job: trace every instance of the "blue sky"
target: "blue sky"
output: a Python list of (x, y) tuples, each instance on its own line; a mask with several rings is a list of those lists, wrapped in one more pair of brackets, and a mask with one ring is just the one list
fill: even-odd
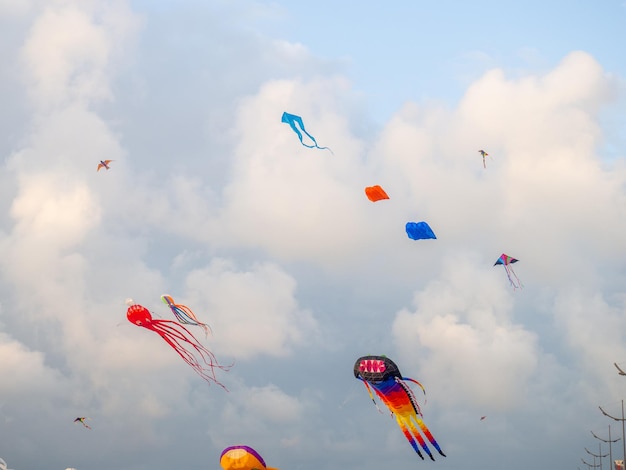
[[(620, 427), (597, 410), (619, 414), (625, 383), (612, 362), (626, 366), (625, 328), (626, 174), (624, 27), (626, 8), (623, 2), (396, 2), (336, 2), (0, 0), (0, 48), (6, 65), (0, 69), (0, 182), (0, 456), (13, 470), (40, 468), (118, 470), (218, 468), (221, 449), (240, 443), (257, 449), (270, 466), (286, 469), (377, 469), (414, 465), (469, 469), (577, 467), (599, 443), (589, 433), (620, 435)], [(363, 386), (351, 375), (355, 359), (367, 354), (386, 354), (428, 390), (423, 417), (448, 457), (421, 463), (392, 419), (376, 411)], [(171, 318), (159, 296), (166, 293), (190, 307), (214, 329), (209, 339), (198, 336), (232, 370), (217, 375), (230, 391), (206, 384), (156, 335), (127, 322), (125, 299), (132, 298), (162, 319)], [(280, 118), (284, 110), (302, 116), (309, 132), (334, 152), (305, 148)], [(525, 288), (513, 291), (501, 266), (492, 265), (503, 252), (521, 260), (514, 267)], [(414, 241), (405, 237), (405, 222), (427, 220), (438, 240)], [(391, 198), (374, 204), (365, 198), (363, 188), (380, 183)], [(88, 416), (91, 431), (73, 423), (75, 416)], [(109, 171), (95, 171), (102, 159), (114, 160)], [(490, 153), (483, 169), (479, 148)]]
[(362, 90), (371, 102), (372, 114), (381, 113), (386, 117), (407, 100), (440, 100), (452, 104), (460, 98), (469, 82), (490, 68), (501, 67), (511, 75), (544, 71), (553, 66), (571, 50), (584, 50), (596, 57), (610, 73), (624, 73), (624, 63), (619, 57), (620, 45), (624, 43), (625, 6), (620, 1), (593, 2), (541, 1), (517, 2), (493, 1), (395, 2), (391, 5), (381, 2), (274, 2), (285, 12), (283, 17), (271, 24), (286, 39), (303, 44), (317, 56), (346, 61), (346, 71), (358, 90)]

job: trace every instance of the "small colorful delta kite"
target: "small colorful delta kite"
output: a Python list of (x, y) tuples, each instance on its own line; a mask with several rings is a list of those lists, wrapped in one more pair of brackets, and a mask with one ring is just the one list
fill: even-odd
[(187, 306), (175, 303), (173, 298), (169, 295), (165, 294), (160, 297), (163, 301), (171, 310), (176, 317), (179, 323), (189, 325), (200, 326), (205, 332), (205, 336), (208, 336), (211, 331), (210, 327), (206, 324), (199, 321), (192, 310)]
[[(292, 129), (297, 135), (302, 145), (308, 148), (328, 149), (332, 153), (331, 149), (327, 147), (322, 147), (318, 146), (316, 139), (310, 134), (306, 130), (304, 126), (302, 118), (299, 116), (284, 112), (281, 119), (281, 122), (289, 124)], [(302, 132), (308, 136), (313, 143), (313, 145), (304, 144)], [(300, 129), (295, 125), (297, 124)]]
[(422, 221), (423, 222), (408, 222), (406, 225), (406, 232), (409, 238), (413, 240), (428, 239), (435, 239), (437, 238), (434, 233), (430, 227), (427, 223)]
[(382, 187), (378, 185), (373, 186), (365, 188), (365, 193), (368, 199), (372, 202), (376, 202), (382, 200), (389, 199), (389, 197)]
[(74, 423), (78, 423), (80, 422), (85, 428), (90, 429), (92, 428), (84, 422), (86, 420), (91, 418), (83, 417), (77, 417), (74, 421)]
[(97, 171), (98, 171), (103, 168), (104, 168), (107, 170), (111, 169), (110, 168), (109, 164), (115, 160), (102, 160), (104, 161), (100, 161), (97, 167)]
[(420, 458), (425, 459), (420, 450), (420, 446), (431, 460), (435, 460), (430, 449), (421, 434), (423, 434), (440, 455), (446, 456), (433, 436), (422, 420), (423, 416), (414, 394), (407, 382), (412, 382), (418, 385), (425, 394), (424, 387), (414, 379), (403, 377), (395, 363), (385, 356), (364, 356), (356, 360), (353, 371), (355, 377), (363, 382), (373, 402), (380, 411), (372, 393), (372, 389), (395, 417), (398, 425), (413, 448)]
[(481, 150), (477, 151), (482, 155), (483, 163), (483, 167), (486, 168), (486, 166), (485, 157), (489, 155), (489, 154), (485, 152), (485, 151), (481, 149)]
[(511, 284), (514, 289), (522, 288), (523, 286), (513, 269), (511, 265), (514, 263), (518, 262), (518, 260), (507, 255), (503, 253), (497, 260), (494, 264), (494, 266), (499, 265), (503, 265), (505, 269), (508, 278)]
[(148, 309), (140, 305), (134, 304), (133, 299), (128, 299), (127, 319), (132, 323), (155, 332), (165, 340), (167, 344), (173, 348), (182, 358), (185, 362), (189, 365), (208, 383), (214, 382), (226, 390), (225, 386), (218, 381), (215, 374), (215, 369), (220, 369), (228, 372), (231, 366), (224, 366), (219, 364), (214, 354), (205, 347), (194, 337), (192, 333), (183, 326), (175, 321), (153, 319), (151, 314)]
[(273, 467), (267, 467), (263, 459), (255, 450), (250, 447), (242, 445), (228, 447), (222, 451), (220, 458), (220, 465), (225, 470), (279, 470)]

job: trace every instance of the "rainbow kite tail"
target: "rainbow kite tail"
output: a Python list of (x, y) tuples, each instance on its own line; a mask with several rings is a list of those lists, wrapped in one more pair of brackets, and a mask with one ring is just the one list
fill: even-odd
[(435, 460), (424, 440), (418, 431), (410, 420), (411, 419), (406, 420), (397, 415), (396, 414), (396, 419), (398, 424), (406, 438), (410, 443), (413, 448), (422, 460), (424, 460), (424, 457), (420, 451), (418, 444), (429, 456), (433, 460)]
[(446, 457), (445, 453), (441, 449), (439, 445), (423, 421), (423, 420), (419, 418), (414, 418), (419, 427), (431, 444), (438, 452), (442, 456)]

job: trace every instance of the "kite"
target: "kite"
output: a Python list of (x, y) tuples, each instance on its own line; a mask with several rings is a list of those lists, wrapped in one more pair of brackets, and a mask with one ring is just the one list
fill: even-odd
[(366, 187), (364, 192), (370, 201), (375, 202), (386, 199), (390, 198), (380, 185), (374, 185), (376, 186)]
[(362, 380), (373, 402), (379, 410), (371, 390), (373, 388), (375, 393), (395, 417), (398, 425), (413, 448), (420, 458), (425, 459), (420, 450), (420, 446), (432, 460), (435, 460), (431, 451), (420, 432), (424, 435), (441, 456), (446, 456), (433, 436), (422, 420), (423, 415), (413, 392), (406, 381), (412, 382), (418, 385), (425, 394), (424, 387), (414, 379), (403, 377), (395, 363), (385, 356), (365, 356), (358, 359), (354, 366), (354, 374), (357, 379)]
[(210, 327), (206, 324), (199, 321), (192, 310), (188, 307), (180, 304), (176, 304), (173, 299), (170, 295), (165, 294), (161, 296), (162, 301), (167, 304), (178, 320), (179, 323), (184, 324), (190, 325), (199, 326), (205, 331), (205, 336), (208, 336), (211, 331)]
[(279, 470), (272, 467), (267, 467), (263, 459), (255, 450), (250, 447), (242, 445), (228, 447), (222, 451), (220, 458), (220, 465), (225, 470)]
[(486, 419), (486, 416), (482, 416), (480, 419), (480, 421), (482, 421)]
[(91, 429), (91, 427), (85, 423), (85, 419), (86, 420), (91, 418), (83, 417), (77, 417), (74, 421), (74, 423), (80, 422), (82, 425), (88, 429)]
[(434, 233), (430, 227), (427, 223), (422, 221), (423, 222), (408, 222), (406, 225), (406, 232), (409, 238), (414, 240), (425, 239), (435, 239), (437, 238)]
[(503, 265), (505, 269), (508, 278), (510, 282), (514, 289), (523, 287), (519, 279), (511, 266), (511, 264), (518, 262), (518, 260), (507, 255), (503, 253), (497, 260), (494, 264), (494, 266), (499, 265)]
[(481, 149), (481, 150), (477, 151), (482, 155), (483, 163), (483, 167), (486, 168), (486, 166), (485, 157), (489, 155), (489, 154), (485, 152), (485, 151)]
[(619, 367), (617, 363), (614, 363), (614, 365), (618, 370), (618, 374), (624, 376), (626, 376), (626, 372)]
[(97, 171), (98, 171), (103, 168), (104, 168), (107, 170), (109, 170), (110, 166), (109, 168), (110, 161), (111, 162), (115, 160), (103, 160), (102, 162), (101, 160), (97, 167)]
[[(284, 112), (281, 119), (282, 122), (289, 124), (293, 131), (297, 134), (300, 141), (303, 146), (310, 148), (327, 149), (332, 152), (330, 148), (326, 147), (322, 147), (318, 146), (316, 139), (310, 134), (306, 130), (302, 118), (299, 116)], [(302, 131), (313, 141), (314, 145), (307, 145), (303, 140)], [(300, 129), (296, 126), (297, 123)]]
[(148, 309), (140, 305), (134, 303), (130, 298), (127, 302), (129, 306), (127, 310), (127, 319), (132, 323), (155, 332), (165, 340), (181, 357), (190, 366), (208, 383), (214, 382), (226, 390), (226, 387), (217, 380), (215, 373), (215, 369), (228, 371), (231, 366), (220, 365), (213, 353), (205, 347), (182, 325), (175, 321), (154, 319)]

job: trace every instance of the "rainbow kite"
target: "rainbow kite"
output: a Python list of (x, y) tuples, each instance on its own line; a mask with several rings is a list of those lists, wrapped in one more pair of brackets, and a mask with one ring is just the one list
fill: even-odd
[(192, 310), (188, 307), (184, 305), (175, 303), (174, 299), (169, 295), (165, 294), (161, 296), (161, 298), (165, 304), (169, 307), (177, 319), (180, 324), (200, 326), (204, 331), (207, 337), (211, 331), (211, 330), (208, 324), (200, 322)]
[(420, 446), (431, 460), (435, 460), (430, 449), (422, 436), (422, 433), (440, 455), (445, 456), (439, 445), (422, 420), (422, 413), (413, 392), (406, 381), (412, 382), (418, 385), (425, 394), (424, 387), (414, 379), (403, 377), (395, 363), (385, 356), (365, 356), (358, 359), (354, 366), (354, 374), (356, 378), (363, 381), (372, 401), (378, 407), (372, 393), (372, 389), (395, 417), (400, 428), (411, 445), (420, 458), (425, 459), (420, 450)]

